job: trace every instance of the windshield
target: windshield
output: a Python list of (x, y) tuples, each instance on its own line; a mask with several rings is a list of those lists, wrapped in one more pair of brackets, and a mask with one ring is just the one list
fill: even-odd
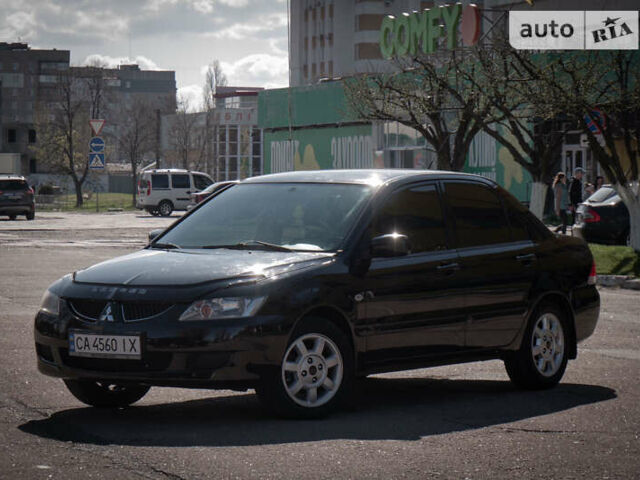
[(606, 201), (610, 199), (614, 201), (613, 197), (617, 195), (616, 191), (610, 187), (603, 186), (598, 190), (591, 195), (587, 200), (593, 203), (601, 203)]
[(265, 184), (240, 184), (222, 192), (159, 239), (158, 246), (171, 244), (175, 248), (221, 248), (230, 247), (288, 249), (299, 251), (329, 251), (336, 250), (348, 232), (357, 214), (371, 194), (371, 187), (363, 185), (343, 184), (322, 184), (269, 183)]

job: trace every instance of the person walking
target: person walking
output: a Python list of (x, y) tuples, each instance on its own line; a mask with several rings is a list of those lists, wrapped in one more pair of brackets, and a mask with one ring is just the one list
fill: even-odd
[(562, 234), (566, 234), (566, 229), (568, 221), (567, 217), (568, 199), (569, 195), (568, 194), (567, 180), (564, 172), (558, 172), (554, 179), (552, 187), (555, 201), (554, 203), (556, 215), (562, 220), (562, 225), (560, 228)]
[(600, 189), (603, 186), (604, 182), (604, 177), (602, 176), (597, 176), (595, 182), (595, 189), (596, 191)]
[(583, 190), (582, 179), (584, 172), (583, 168), (578, 167), (574, 169), (572, 180), (569, 187), (569, 198), (570, 204), (569, 209), (572, 214), (572, 224), (574, 224), (576, 219), (576, 213), (578, 206), (583, 200)]

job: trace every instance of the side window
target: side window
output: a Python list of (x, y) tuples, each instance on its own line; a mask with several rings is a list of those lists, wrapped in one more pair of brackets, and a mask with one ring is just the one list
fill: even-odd
[(172, 177), (172, 187), (175, 188), (190, 188), (190, 182), (189, 175), (187, 174), (173, 174)]
[(427, 185), (399, 191), (393, 194), (377, 215), (373, 223), (373, 236), (394, 233), (400, 233), (408, 236), (412, 253), (417, 253), (438, 250), (442, 250), (447, 248), (445, 225), (439, 195), (435, 185)]
[(164, 189), (169, 188), (168, 178), (168, 174), (152, 174), (151, 178), (152, 184), (152, 189)]
[(501, 188), (497, 188), (506, 208), (508, 220), (510, 224), (512, 237), (513, 241), (532, 240), (538, 241), (547, 238), (551, 235), (548, 229), (530, 211), (507, 192)]
[(446, 196), (454, 217), (458, 248), (470, 247), (510, 242), (510, 232), (506, 217), (500, 201), (494, 191), (486, 186), (473, 183), (458, 183), (446, 182), (445, 187)]
[(202, 175), (193, 175), (194, 185), (195, 189), (202, 190), (208, 187), (208, 186), (212, 184), (212, 181), (208, 178)]

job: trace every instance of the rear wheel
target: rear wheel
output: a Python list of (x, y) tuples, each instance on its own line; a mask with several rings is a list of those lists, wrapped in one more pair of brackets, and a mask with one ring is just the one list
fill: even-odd
[(80, 401), (91, 406), (103, 408), (111, 408), (124, 407), (132, 404), (139, 400), (149, 391), (150, 387), (138, 385), (121, 385), (107, 382), (84, 380), (75, 380), (65, 379), (64, 382), (70, 392)]
[(16, 214), (11, 214), (10, 213), (9, 218), (11, 221), (16, 220), (17, 216)]
[(505, 359), (505, 367), (512, 382), (521, 388), (532, 389), (541, 389), (553, 387), (559, 382), (563, 375), (567, 364), (567, 335), (568, 329), (566, 316), (563, 311), (553, 304), (546, 304), (539, 307), (531, 318), (520, 349)]
[(29, 220), (34, 220), (35, 216), (35, 212), (28, 212), (26, 215), (26, 219)]
[(170, 216), (173, 210), (173, 204), (168, 200), (162, 200), (158, 206), (158, 210), (160, 215), (163, 216)]
[(289, 418), (318, 418), (326, 415), (342, 404), (352, 394), (354, 371), (353, 351), (347, 336), (334, 324), (326, 319), (313, 317), (305, 320), (292, 335), (282, 360), (280, 367), (262, 375), (261, 381), (256, 390), (261, 401), (266, 407), (277, 415)]

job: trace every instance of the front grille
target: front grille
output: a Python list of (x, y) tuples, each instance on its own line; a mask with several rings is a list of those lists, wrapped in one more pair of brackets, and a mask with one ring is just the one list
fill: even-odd
[[(121, 307), (122, 315), (122, 319), (126, 322), (130, 322), (144, 320), (157, 316), (167, 311), (174, 304), (163, 302), (122, 302), (114, 305), (116, 309)], [(107, 300), (81, 299), (69, 299), (68, 303), (72, 311), (81, 318), (91, 321), (97, 321), (108, 302)], [(112, 312), (115, 318), (115, 309)]]
[(87, 370), (103, 372), (121, 372), (125, 373), (138, 372), (158, 372), (166, 370), (172, 362), (172, 353), (156, 352), (149, 352), (144, 354), (144, 358), (140, 360), (125, 359), (94, 358), (70, 356), (67, 348), (60, 348), (60, 354), (62, 362), (69, 367)]
[(97, 320), (108, 302), (105, 300), (81, 299), (69, 299), (68, 303), (72, 311), (80, 317), (93, 321)]
[(154, 317), (163, 313), (173, 306), (172, 304), (159, 302), (148, 303), (132, 302), (122, 303), (123, 318), (125, 322), (138, 321)]

